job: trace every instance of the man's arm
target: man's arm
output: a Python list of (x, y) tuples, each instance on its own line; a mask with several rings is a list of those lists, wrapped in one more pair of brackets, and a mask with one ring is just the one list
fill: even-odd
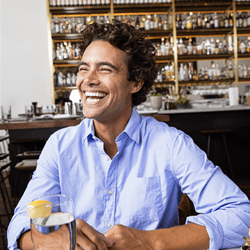
[(107, 238), (111, 239), (115, 244), (109, 250), (121, 250), (125, 249), (142, 250), (165, 250), (169, 249), (173, 250), (175, 249), (196, 250), (209, 249), (209, 237), (205, 227), (192, 223), (188, 224), (165, 229), (161, 229), (149, 231), (145, 231), (127, 227), (120, 225), (116, 225), (109, 230), (104, 234)]
[[(108, 250), (108, 247), (111, 247), (113, 244), (112, 240), (107, 238), (102, 234), (97, 231), (92, 227), (85, 222), (79, 219), (76, 221), (77, 227), (76, 231), (77, 235), (77, 246), (76, 250), (78, 250), (85, 249), (83, 250), (93, 249), (104, 250), (104, 249)], [(62, 237), (56, 237), (59, 235), (64, 235), (59, 231), (67, 230), (69, 229), (63, 226), (62, 227), (56, 231), (49, 234), (51, 235), (46, 235), (46, 246), (50, 246), (54, 245), (58, 247), (58, 246), (63, 244), (65, 246), (68, 242), (62, 243)], [(33, 248), (32, 246), (31, 231), (26, 232), (20, 236), (19, 245), (20, 249), (25, 250), (32, 250)], [(44, 239), (40, 238), (38, 239), (41, 241)]]

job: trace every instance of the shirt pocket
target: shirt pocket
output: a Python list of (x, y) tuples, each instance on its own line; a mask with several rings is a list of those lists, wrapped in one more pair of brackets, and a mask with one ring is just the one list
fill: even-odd
[(146, 177), (130, 179), (127, 179), (120, 196), (119, 209), (121, 213), (122, 223), (129, 226), (142, 229), (147, 226), (153, 221), (159, 221), (159, 218), (161, 218), (163, 213), (163, 208), (161, 188), (161, 184), (160, 177), (159, 176), (155, 177)]

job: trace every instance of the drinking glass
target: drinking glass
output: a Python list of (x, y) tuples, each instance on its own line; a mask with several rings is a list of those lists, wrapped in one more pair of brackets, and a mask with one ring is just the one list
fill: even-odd
[(10, 122), (11, 118), (11, 105), (3, 105), (2, 107), (1, 105), (1, 110), (2, 118), (3, 122)]
[(25, 111), (26, 119), (28, 120), (32, 120), (34, 115), (34, 106), (32, 105), (25, 105)]
[(43, 201), (47, 201), (51, 202), (52, 208), (50, 215), (48, 217), (44, 217), (44, 215), (41, 211), (41, 206), (38, 205), (36, 212), (36, 216), (30, 219), (31, 227), (31, 235), (33, 247), (33, 250), (50, 250), (54, 249), (67, 250), (76, 250), (76, 223), (74, 215), (74, 207), (72, 198), (68, 196), (59, 194), (60, 195), (55, 195), (45, 196), (35, 200), (36, 201)]

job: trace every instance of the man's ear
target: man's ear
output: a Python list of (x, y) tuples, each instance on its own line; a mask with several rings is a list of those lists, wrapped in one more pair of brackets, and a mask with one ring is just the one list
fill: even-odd
[(132, 94), (137, 92), (140, 91), (140, 90), (142, 87), (144, 83), (145, 82), (139, 81), (134, 81), (132, 85), (132, 91), (131, 92)]

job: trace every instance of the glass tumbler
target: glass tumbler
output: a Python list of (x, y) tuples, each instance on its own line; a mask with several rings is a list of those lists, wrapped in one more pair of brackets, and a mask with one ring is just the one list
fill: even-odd
[(50, 250), (54, 249), (67, 250), (76, 250), (76, 223), (73, 210), (74, 210), (74, 207), (72, 198), (68, 196), (59, 194), (57, 195), (45, 196), (35, 200), (31, 203), (36, 204), (29, 212), (31, 202), (27, 208), (30, 219), (31, 227), (31, 235), (33, 247), (34, 250)]

